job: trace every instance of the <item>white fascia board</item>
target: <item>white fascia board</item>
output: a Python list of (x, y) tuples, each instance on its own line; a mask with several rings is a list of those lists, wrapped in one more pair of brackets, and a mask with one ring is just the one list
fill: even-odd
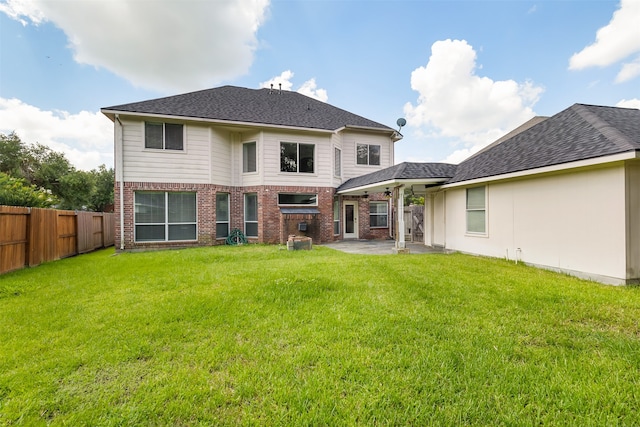
[(364, 191), (370, 191), (373, 189), (377, 189), (380, 191), (384, 191), (382, 189), (387, 187), (392, 188), (403, 185), (407, 186), (410, 185), (424, 184), (422, 185), (430, 184), (434, 184), (442, 182), (443, 178), (434, 178), (430, 179), (394, 179), (370, 184), (339, 191), (338, 194), (348, 195), (349, 194), (358, 194)]
[(202, 118), (186, 116), (177, 116), (149, 113), (125, 112), (102, 109), (101, 112), (111, 118), (109, 115), (113, 115), (117, 114), (123, 117), (134, 117), (147, 118), (164, 119), (187, 122), (193, 122), (215, 124), (237, 127), (268, 128), (293, 130), (298, 131), (325, 133), (334, 133), (334, 131), (325, 129), (300, 127), (264, 123), (248, 122), (226, 120)]
[(404, 137), (400, 133), (392, 129), (386, 129), (374, 127), (363, 126), (349, 125), (345, 125), (335, 130), (334, 133), (339, 133), (346, 130), (355, 130), (373, 132), (378, 133), (389, 134), (394, 143), (402, 139)]
[(538, 175), (565, 171), (582, 168), (596, 167), (612, 163), (640, 158), (640, 152), (633, 151), (613, 155), (588, 159), (572, 162), (538, 168), (511, 173), (463, 181), (450, 184), (443, 184), (440, 188), (445, 189), (480, 184), (497, 181), (524, 178)]

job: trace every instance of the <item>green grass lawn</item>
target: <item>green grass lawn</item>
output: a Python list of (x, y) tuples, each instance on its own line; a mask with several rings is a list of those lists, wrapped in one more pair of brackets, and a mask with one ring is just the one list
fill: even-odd
[(246, 246), (119, 254), (105, 250), (0, 276), (0, 425), (173, 425), (513, 425), (640, 426), (640, 288), (606, 286), (499, 260), (460, 255), (367, 256), (346, 254), (321, 247), (292, 253), (274, 246)]

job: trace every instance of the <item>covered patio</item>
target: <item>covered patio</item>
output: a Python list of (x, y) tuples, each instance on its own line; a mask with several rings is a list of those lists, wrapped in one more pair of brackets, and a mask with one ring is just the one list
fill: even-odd
[[(389, 253), (423, 253), (427, 251), (439, 251), (438, 249), (426, 246), (424, 242), (418, 242), (408, 243), (406, 239), (404, 219), (404, 206), (405, 192), (410, 191), (416, 195), (426, 194), (426, 188), (440, 184), (451, 178), (455, 172), (456, 165), (440, 163), (417, 163), (403, 162), (403, 163), (378, 171), (351, 179), (342, 184), (337, 190), (337, 195), (348, 196), (366, 197), (370, 194), (382, 193), (388, 196), (392, 201), (394, 227), (393, 240), (387, 241), (386, 245), (392, 245)], [(352, 245), (365, 249), (367, 244), (361, 243)], [(381, 247), (375, 250), (383, 250), (385, 244), (379, 243)], [(352, 241), (344, 240), (347, 245)]]

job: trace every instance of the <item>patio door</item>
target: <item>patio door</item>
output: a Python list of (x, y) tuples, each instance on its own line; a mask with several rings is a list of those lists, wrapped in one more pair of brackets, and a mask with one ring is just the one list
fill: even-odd
[(343, 239), (358, 239), (358, 205), (357, 201), (345, 201), (343, 204), (344, 219), (343, 223), (344, 225), (344, 230)]

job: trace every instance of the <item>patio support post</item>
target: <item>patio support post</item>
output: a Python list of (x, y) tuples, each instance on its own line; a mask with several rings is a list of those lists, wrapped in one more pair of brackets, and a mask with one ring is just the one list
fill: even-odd
[(405, 238), (405, 234), (404, 211), (404, 186), (400, 186), (398, 189), (397, 207), (398, 229), (397, 231), (396, 246), (397, 249), (406, 249)]

